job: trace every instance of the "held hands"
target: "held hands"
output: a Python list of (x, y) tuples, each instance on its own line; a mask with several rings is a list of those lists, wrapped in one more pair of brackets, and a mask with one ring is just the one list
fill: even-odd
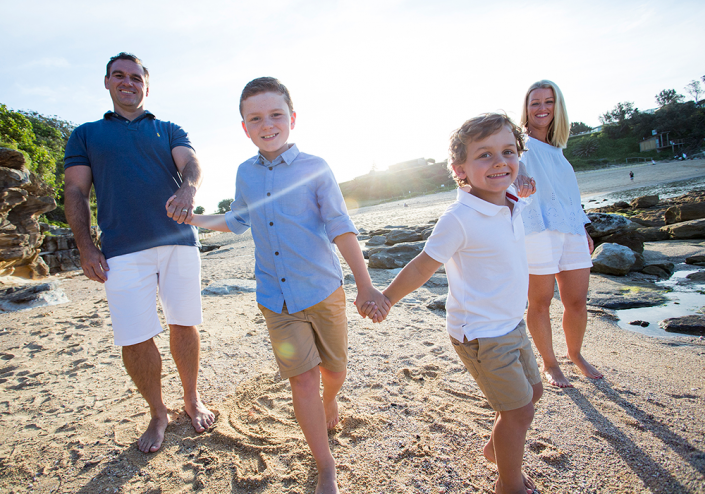
[(525, 175), (518, 175), (514, 183), (518, 196), (522, 198), (528, 197), (536, 192), (536, 184), (534, 179)]
[(195, 205), (195, 188), (188, 186), (182, 186), (178, 191), (167, 200), (166, 205), (167, 216), (171, 218), (175, 221), (180, 224), (184, 223), (189, 224), (193, 218), (193, 209)]
[(379, 323), (386, 319), (388, 313), (391, 308), (391, 304), (387, 297), (373, 287), (366, 289), (358, 289), (358, 293), (355, 302), (358, 312), (363, 318), (370, 317), (374, 323)]

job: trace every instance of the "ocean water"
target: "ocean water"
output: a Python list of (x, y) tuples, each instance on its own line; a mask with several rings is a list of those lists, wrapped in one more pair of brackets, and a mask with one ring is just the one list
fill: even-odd
[(607, 206), (619, 201), (629, 202), (633, 199), (640, 196), (658, 194), (661, 199), (676, 197), (694, 191), (705, 190), (705, 176), (685, 180), (645, 187), (640, 187), (632, 189), (605, 194), (585, 196), (581, 197), (581, 201), (586, 209)]

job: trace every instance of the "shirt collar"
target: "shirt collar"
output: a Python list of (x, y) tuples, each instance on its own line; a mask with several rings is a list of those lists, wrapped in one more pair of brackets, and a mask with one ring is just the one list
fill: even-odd
[(292, 144), (289, 148), (277, 157), (271, 162), (266, 159), (261, 153), (258, 153), (258, 161), (261, 165), (268, 166), (275, 166), (284, 163), (291, 165), (294, 160), (298, 157), (299, 151), (296, 144)]
[[(467, 192), (461, 188), (457, 188), (457, 201), (464, 205), (473, 209), (486, 216), (493, 216), (499, 213), (505, 206), (496, 205), (483, 200)], [(524, 199), (520, 199), (511, 192), (507, 191), (506, 195), (509, 200), (514, 203), (513, 215), (520, 213), (527, 203)]]
[[(128, 120), (126, 118), (111, 110), (104, 114), (104, 119), (116, 118), (124, 120)], [(144, 118), (150, 118), (155, 119), (155, 115), (145, 109), (144, 113), (139, 116), (130, 122), (136, 122)]]

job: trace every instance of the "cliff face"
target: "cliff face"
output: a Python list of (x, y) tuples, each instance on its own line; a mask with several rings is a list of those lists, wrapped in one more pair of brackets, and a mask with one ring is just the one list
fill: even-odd
[(44, 238), (36, 217), (57, 207), (53, 196), (55, 191), (26, 168), (23, 153), (7, 148), (0, 148), (0, 276), (15, 275), (35, 279), (49, 275), (49, 268), (39, 256), (40, 247)]

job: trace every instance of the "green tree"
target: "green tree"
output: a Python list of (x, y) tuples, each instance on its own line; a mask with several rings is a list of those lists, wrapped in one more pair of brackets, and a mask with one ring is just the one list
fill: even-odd
[(574, 135), (588, 132), (593, 129), (592, 128), (586, 124), (582, 122), (571, 122), (570, 129), (570, 135)]
[(193, 211), (194, 214), (204, 214), (205, 210), (205, 208), (201, 206), (196, 206)]
[(229, 211), (230, 211), (230, 205), (233, 201), (233, 199), (224, 199), (219, 202), (217, 206), (218, 208), (216, 212), (216, 214), (224, 214)]
[(703, 88), (698, 80), (693, 80), (685, 87), (686, 91), (692, 96), (693, 96), (696, 106), (699, 105), (699, 95), (703, 93)]
[(632, 102), (620, 102), (610, 111), (598, 117), (604, 126), (604, 130), (610, 138), (618, 138), (627, 136), (631, 131), (631, 127), (630, 122), (631, 118), (639, 113)]
[(659, 107), (660, 108), (673, 103), (678, 103), (682, 102), (685, 98), (683, 95), (679, 94), (673, 89), (663, 89), (659, 94), (655, 96), (655, 98)]

